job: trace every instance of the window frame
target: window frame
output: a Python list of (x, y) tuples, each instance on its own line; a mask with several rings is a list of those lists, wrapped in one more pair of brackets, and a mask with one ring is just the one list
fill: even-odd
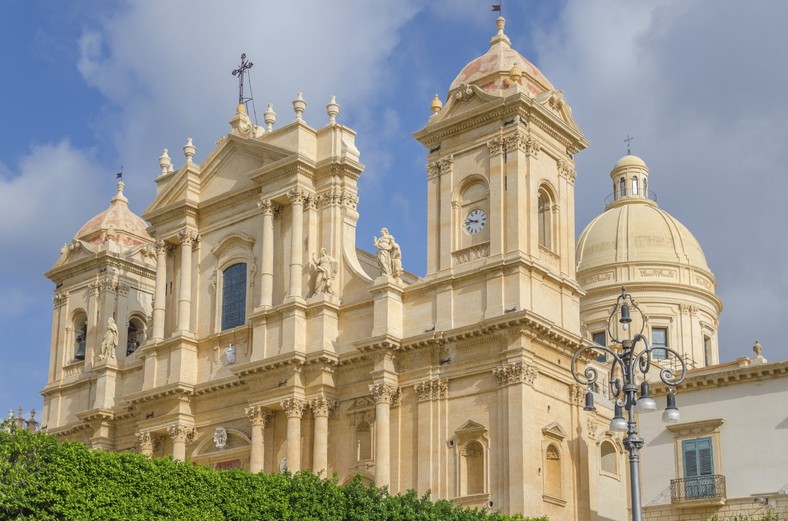
[[(712, 418), (704, 420), (667, 425), (666, 428), (674, 435), (675, 476), (679, 479), (686, 478), (683, 444), (684, 441), (708, 438), (711, 444), (711, 452), (712, 476), (719, 475), (724, 475), (723, 468), (721, 438), (721, 428), (725, 422), (725, 418)], [(705, 499), (705, 496), (694, 498), (697, 499)]]
[[(668, 357), (667, 352), (664, 348), (670, 348), (669, 337), (669, 326), (658, 326), (654, 326), (650, 328), (650, 347), (652, 348), (651, 359), (657, 361), (665, 361)], [(664, 344), (659, 344), (654, 341), (654, 331), (664, 331)]]
[[(247, 305), (249, 284), (248, 263), (241, 261), (231, 264), (223, 269), (221, 273), (222, 284), (221, 285), (220, 310), (220, 331), (226, 331), (241, 326), (245, 325), (247, 316)], [(236, 309), (231, 309), (232, 313), (228, 312), (228, 305), (237, 305), (242, 309), (240, 321), (236, 320), (228, 324), (225, 322), (232, 318), (235, 313)], [(240, 297), (228, 302), (228, 288), (240, 288), (242, 295)], [(243, 280), (236, 282), (229, 286), (227, 282), (228, 272), (237, 267), (242, 267), (230, 274), (233, 277), (237, 276)]]

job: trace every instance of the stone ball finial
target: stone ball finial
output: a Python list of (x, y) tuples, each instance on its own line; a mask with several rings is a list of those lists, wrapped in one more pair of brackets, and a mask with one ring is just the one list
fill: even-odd
[(191, 163), (196, 151), (196, 147), (193, 145), (191, 136), (189, 137), (186, 144), (183, 147), (183, 151), (188, 163)]
[(297, 97), (292, 103), (294, 110), (296, 114), (296, 120), (301, 122), (303, 113), (307, 105), (307, 102), (303, 99), (302, 92), (298, 92)]
[(498, 35), (503, 35), (504, 33), (505, 24), (505, 20), (506, 19), (501, 16), (499, 16), (496, 21), (496, 23), (498, 31)]
[(266, 110), (264, 114), (264, 121), (267, 127), (267, 132), (271, 132), (276, 121), (276, 114), (273, 108), (271, 103), (269, 103)]
[(170, 157), (168, 153), (168, 149), (164, 147), (162, 154), (159, 159), (159, 163), (161, 168), (161, 175), (168, 173), (172, 167), (172, 162)]
[(327, 114), (330, 120), (330, 124), (333, 125), (336, 123), (336, 117), (340, 111), (340, 105), (336, 101), (336, 96), (331, 96), (329, 104), (326, 105)]
[(430, 107), (433, 114), (437, 114), (442, 108), (442, 103), (437, 93), (436, 93), (431, 103)]

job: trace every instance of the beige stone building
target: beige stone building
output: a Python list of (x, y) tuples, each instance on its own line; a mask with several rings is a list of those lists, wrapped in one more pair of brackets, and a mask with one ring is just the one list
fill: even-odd
[(263, 127), (254, 125), (240, 104), (230, 122), (230, 130), (199, 165), (190, 139), (179, 167), (164, 149), (156, 196), (141, 218), (129, 211), (121, 183), (110, 207), (81, 228), (47, 276), (56, 284), (50, 367), (42, 421), (51, 433), (99, 448), (167, 455), (220, 468), (243, 467), (253, 472), (310, 469), (348, 480), (357, 474), (397, 492), (413, 489), (466, 504), (561, 520), (624, 519), (627, 507), (626, 462), (620, 438), (606, 432), (612, 411), (583, 412), (583, 389), (568, 371), (573, 352), (598, 336), (622, 284), (628, 285), (651, 318), (649, 334), (681, 349), (696, 367), (717, 362), (717, 318), (722, 306), (702, 251), (691, 234), (647, 197), (648, 169), (640, 159), (626, 155), (611, 172), (617, 191), (606, 212), (587, 227), (575, 250), (574, 156), (588, 145), (562, 93), (511, 46), (501, 17), (488, 51), (465, 66), (450, 86), (444, 104), (436, 97), (428, 124), (415, 134), (427, 152), (427, 273), (422, 277), (401, 270), (404, 252), (386, 228), (371, 242), (356, 243), (358, 180), (364, 171), (353, 130), (338, 122), (339, 106), (332, 98), (321, 126), (311, 126), (304, 117), (305, 101), (298, 95), (292, 120), (274, 129), (277, 117), (269, 106)]

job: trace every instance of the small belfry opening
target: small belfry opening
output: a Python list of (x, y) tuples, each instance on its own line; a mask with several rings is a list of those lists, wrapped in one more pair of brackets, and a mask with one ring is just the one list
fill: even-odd
[(134, 353), (144, 341), (145, 326), (139, 317), (132, 317), (129, 321), (127, 331), (127, 340), (126, 355), (128, 356)]
[(77, 360), (84, 360), (86, 351), (87, 329), (87, 316), (85, 312), (80, 311), (75, 315), (73, 323), (74, 337), (74, 358)]
[(553, 220), (552, 215), (554, 206), (552, 198), (545, 188), (543, 187), (539, 190), (537, 198), (538, 216), (537, 220), (539, 245), (552, 251), (553, 247), (553, 236), (552, 238)]

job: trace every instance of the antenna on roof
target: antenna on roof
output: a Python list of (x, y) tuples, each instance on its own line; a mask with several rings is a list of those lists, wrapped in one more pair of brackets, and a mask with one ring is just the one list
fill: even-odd
[[(254, 103), (249, 70), (252, 68), (254, 64), (246, 59), (246, 54), (242, 52), (240, 66), (232, 71), (232, 75), (238, 77), (239, 81), (239, 91), (238, 104), (241, 105), (241, 104), (245, 105), (252, 101), (253, 112), (255, 119), (255, 125), (257, 122), (257, 117)], [(249, 97), (244, 97), (244, 77), (245, 75), (249, 85)]]
[(627, 138), (622, 141), (626, 143), (627, 143), (627, 155), (631, 155), (631, 148), (630, 144), (633, 139), (634, 141), (634, 137), (633, 137), (628, 134), (627, 133)]

